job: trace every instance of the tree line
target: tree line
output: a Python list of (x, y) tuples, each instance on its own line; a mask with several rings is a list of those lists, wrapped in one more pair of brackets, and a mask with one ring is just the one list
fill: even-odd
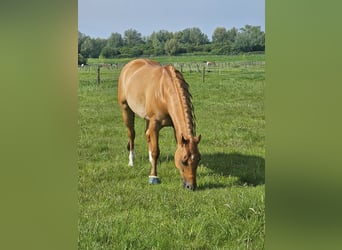
[(208, 36), (202, 32), (199, 28), (187, 28), (181, 31), (175, 32), (171, 32), (164, 30), (153, 32), (150, 36), (144, 37), (135, 29), (129, 29), (125, 31), (123, 35), (116, 33), (112, 33), (108, 39), (97, 38), (93, 38), (78, 31), (78, 64), (86, 63), (87, 58), (112, 58), (149, 56), (172, 55), (176, 55), (188, 53), (197, 54), (229, 55), (250, 52), (265, 51), (265, 34), (259, 26), (246, 25), (242, 28), (238, 29), (234, 27), (230, 29), (222, 27), (217, 27), (213, 32), (211, 41), (209, 41)]

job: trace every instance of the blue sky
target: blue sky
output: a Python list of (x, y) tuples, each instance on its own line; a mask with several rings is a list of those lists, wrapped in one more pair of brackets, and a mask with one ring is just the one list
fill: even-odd
[(248, 24), (255, 26), (260, 26), (263, 31), (265, 30), (265, 0), (171, 0), (167, 1), (157, 0), (78, 0), (78, 30), (87, 35), (93, 37), (108, 38), (113, 33), (117, 32), (123, 35), (124, 31), (130, 29), (135, 29), (144, 36), (151, 35), (153, 31), (166, 30), (173, 32), (182, 30), (186, 28), (197, 27), (211, 39), (214, 30), (218, 27), (224, 27), (230, 30), (232, 27), (241, 28)]

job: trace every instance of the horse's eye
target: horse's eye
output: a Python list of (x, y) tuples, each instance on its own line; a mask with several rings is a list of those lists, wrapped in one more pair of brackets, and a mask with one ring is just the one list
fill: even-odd
[(183, 166), (187, 166), (187, 160), (182, 160), (181, 162)]

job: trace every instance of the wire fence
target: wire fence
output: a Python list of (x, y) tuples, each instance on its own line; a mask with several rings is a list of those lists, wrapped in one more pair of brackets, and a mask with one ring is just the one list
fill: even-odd
[[(217, 62), (210, 64), (206, 62), (180, 62), (172, 63), (174, 67), (183, 73), (197, 73), (202, 74), (202, 82), (205, 82), (205, 79), (208, 74), (213, 74), (224, 75), (228, 74), (232, 69), (264, 68), (265, 64), (265, 61), (239, 61), (237, 62)], [(110, 64), (98, 64), (82, 65), (78, 67), (79, 73), (88, 73), (95, 76), (96, 83), (99, 84), (103, 81), (115, 79), (121, 71), (125, 63), (112, 63)]]

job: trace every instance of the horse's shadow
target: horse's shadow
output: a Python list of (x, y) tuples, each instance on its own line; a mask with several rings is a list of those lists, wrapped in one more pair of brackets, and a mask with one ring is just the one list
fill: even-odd
[[(254, 186), (261, 185), (265, 183), (265, 159), (261, 157), (257, 156), (249, 155), (245, 155), (238, 153), (216, 153), (212, 154), (202, 154), (201, 159), (201, 164), (213, 171), (215, 174), (219, 174), (221, 176), (227, 176), (237, 177), (237, 184), (245, 185), (245, 184)], [(232, 184), (216, 183), (206, 183), (203, 185), (199, 186), (199, 189), (223, 188), (228, 186)]]

